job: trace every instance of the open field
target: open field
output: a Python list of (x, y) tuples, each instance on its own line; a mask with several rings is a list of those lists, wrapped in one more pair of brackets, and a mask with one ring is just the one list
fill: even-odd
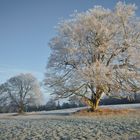
[[(132, 112), (127, 114), (123, 114), (96, 116), (83, 116), (71, 115), (67, 115), (62, 111), (65, 114), (60, 114), (60, 112), (52, 115), (52, 111), (50, 114), (46, 112), (38, 113), (29, 113), (26, 115), (20, 116), (16, 116), (16, 114), (1, 114), (0, 117), (0, 140), (139, 140), (140, 138), (140, 112), (139, 105), (137, 105), (136, 111), (132, 113)], [(129, 108), (131, 108), (130, 105)]]

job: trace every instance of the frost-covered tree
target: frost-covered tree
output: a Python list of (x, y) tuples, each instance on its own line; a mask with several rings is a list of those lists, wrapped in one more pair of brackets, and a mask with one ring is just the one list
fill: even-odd
[(52, 91), (56, 96), (58, 98), (64, 98), (76, 95), (81, 97), (83, 99), (90, 105), (92, 110), (95, 111), (103, 94), (110, 96), (115, 96), (124, 97), (131, 95), (140, 91), (140, 20), (135, 14), (136, 6), (133, 4), (127, 4), (120, 2), (118, 2), (113, 10), (107, 9), (100, 6), (96, 6), (84, 13), (75, 13), (70, 20), (65, 20), (60, 23), (58, 27), (58, 32), (56, 36), (50, 41), (49, 46), (51, 50), (51, 53), (47, 67), (45, 83)]
[(39, 84), (35, 77), (30, 74), (21, 74), (16, 76), (15, 76), (11, 78), (4, 83), (0, 85), (0, 101), (1, 105), (0, 106), (8, 106), (13, 105), (11, 106), (17, 108), (19, 113), (25, 112), (24, 111), (25, 105), (35, 105), (40, 104), (42, 97)]

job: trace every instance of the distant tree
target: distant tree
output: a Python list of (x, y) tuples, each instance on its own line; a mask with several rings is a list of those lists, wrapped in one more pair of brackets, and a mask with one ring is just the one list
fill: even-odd
[(46, 109), (49, 110), (53, 110), (57, 109), (56, 105), (57, 107), (55, 100), (51, 98), (50, 99), (46, 104)]
[(61, 109), (61, 106), (59, 101), (58, 100), (56, 107), (57, 109)]
[(2, 107), (9, 105), (9, 108), (11, 104), (13, 106), (11, 107), (17, 108), (18, 112), (20, 113), (24, 112), (25, 108), (25, 106), (30, 105), (40, 104), (41, 99), (42, 97), (39, 84), (35, 77), (30, 74), (21, 74), (17, 76), (15, 76), (11, 78), (6, 82), (0, 85), (0, 106), (4, 106)]
[(62, 106), (60, 107), (63, 109), (71, 108), (70, 104), (67, 102), (63, 102)]
[(66, 98), (74, 95), (79, 96), (86, 101), (93, 111), (97, 109), (99, 102), (104, 93), (109, 96), (118, 96), (123, 97), (140, 91), (140, 19), (137, 17), (135, 15), (136, 6), (131, 4), (126, 4), (122, 2), (118, 2), (113, 10), (106, 9), (100, 6), (96, 6), (84, 13), (77, 14), (76, 12), (70, 20), (63, 21), (59, 24), (57, 36), (51, 40), (49, 45), (51, 49), (51, 54), (48, 62), (45, 83), (47, 87), (52, 89), (52, 93), (56, 95), (56, 98)]

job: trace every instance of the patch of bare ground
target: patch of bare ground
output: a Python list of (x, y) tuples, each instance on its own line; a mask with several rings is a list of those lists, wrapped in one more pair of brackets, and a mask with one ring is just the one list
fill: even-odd
[(132, 109), (116, 109), (104, 108), (100, 108), (96, 110), (97, 111), (92, 112), (88, 109), (81, 110), (74, 113), (74, 115), (79, 116), (89, 116), (91, 117), (94, 116), (92, 117), (97, 116), (108, 116), (121, 115), (125, 115), (138, 114), (139, 113), (140, 115), (140, 110)]

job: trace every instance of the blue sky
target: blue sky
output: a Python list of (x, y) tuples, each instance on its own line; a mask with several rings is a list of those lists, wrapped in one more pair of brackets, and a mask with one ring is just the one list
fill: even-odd
[[(44, 78), (44, 74), (47, 61), (50, 51), (48, 47), (48, 43), (51, 38), (55, 35), (55, 27), (61, 19), (68, 19), (71, 14), (76, 10), (79, 12), (82, 12), (87, 10), (95, 5), (101, 5), (107, 8), (113, 8), (118, 0), (0, 0), (0, 83), (5, 81), (12, 76), (22, 73), (30, 72), (34, 74), (40, 82)], [(138, 7), (137, 15), (140, 15), (140, 0), (124, 0), (128, 3), (135, 3)]]

